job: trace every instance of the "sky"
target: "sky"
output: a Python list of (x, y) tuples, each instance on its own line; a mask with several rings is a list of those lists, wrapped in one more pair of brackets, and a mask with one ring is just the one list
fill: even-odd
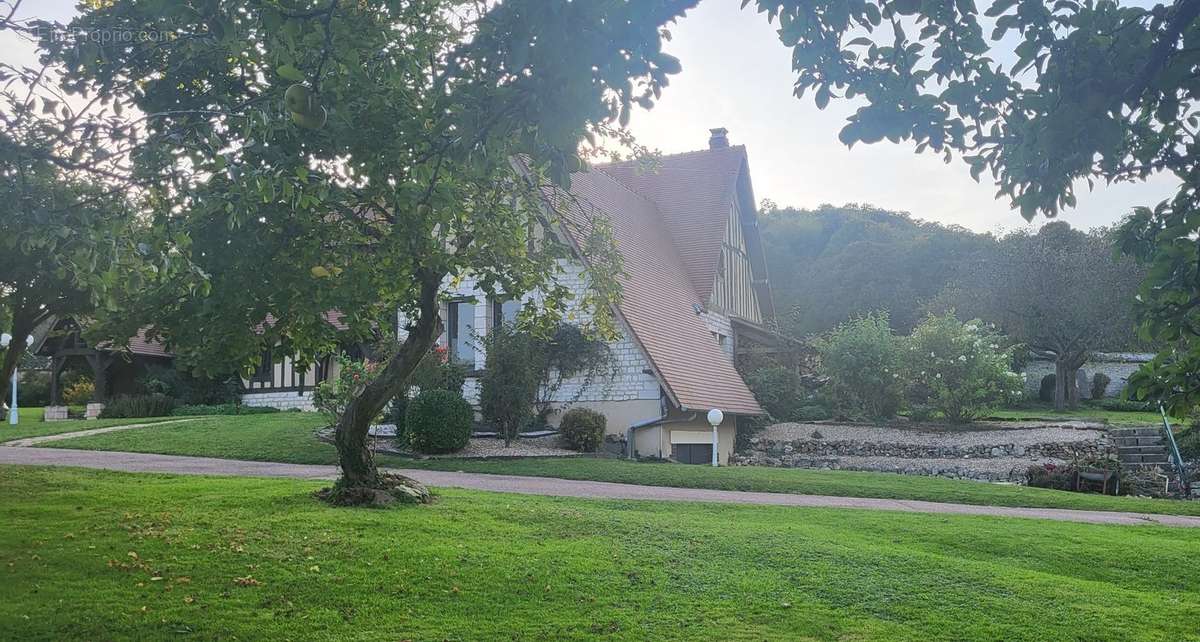
[[(706, 148), (710, 128), (727, 127), (731, 144), (746, 144), (756, 199), (769, 199), (780, 205), (811, 209), (823, 204), (861, 203), (909, 213), (914, 217), (983, 232), (996, 232), (1027, 227), (1018, 213), (1010, 209), (1007, 199), (996, 200), (994, 184), (972, 180), (964, 163), (957, 159), (946, 165), (937, 153), (914, 154), (912, 143), (859, 145), (847, 149), (836, 137), (855, 104), (834, 99), (824, 111), (816, 108), (810, 96), (800, 101), (792, 95), (794, 76), (790, 68), (790, 51), (782, 45), (764, 15), (740, 8), (740, 0), (705, 0), (670, 29), (673, 38), (663, 48), (681, 60), (683, 71), (672, 80), (653, 110), (635, 112), (630, 127), (640, 143), (668, 154)], [(1153, 205), (1174, 192), (1174, 179), (1161, 175), (1144, 183), (1099, 186), (1089, 193), (1085, 183), (1077, 187), (1078, 205), (1059, 217), (1082, 229), (1114, 223), (1137, 205)], [(26, 0), (17, 17), (67, 20), (74, 14), (74, 0)], [(0, 56), (7, 62), (34, 63), (32, 48), (8, 32), (0, 32)]]

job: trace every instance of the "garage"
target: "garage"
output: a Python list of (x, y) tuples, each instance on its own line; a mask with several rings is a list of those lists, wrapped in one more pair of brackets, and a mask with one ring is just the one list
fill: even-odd
[(712, 436), (710, 431), (702, 431), (673, 430), (670, 435), (671, 445), (671, 459), (681, 463), (690, 464), (711, 464), (713, 452)]

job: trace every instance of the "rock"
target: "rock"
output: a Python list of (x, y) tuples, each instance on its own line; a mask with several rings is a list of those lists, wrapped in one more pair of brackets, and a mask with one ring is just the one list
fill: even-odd
[(427, 504), (432, 502), (433, 497), (427, 487), (413, 479), (393, 474), (380, 474), (378, 486), (351, 486), (337, 485), (317, 491), (317, 497), (336, 506), (374, 507), (378, 508), (387, 507), (397, 504)]

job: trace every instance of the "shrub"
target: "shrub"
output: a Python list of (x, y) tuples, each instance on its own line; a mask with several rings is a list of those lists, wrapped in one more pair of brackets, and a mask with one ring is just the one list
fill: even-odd
[[(33, 370), (21, 370), (19, 374), (19, 405), (23, 407), (34, 407), (45, 406), (49, 404), (50, 375), (47, 371)], [(5, 390), (2, 395), (5, 400), (9, 400), (11, 390)]]
[[(544, 426), (551, 413), (577, 401), (583, 393), (611, 362), (611, 353), (606, 342), (588, 334), (578, 326), (567, 323), (559, 323), (548, 338), (533, 337), (534, 347), (531, 357), (535, 367), (535, 374), (540, 382), (535, 391), (534, 407), (538, 423)], [(563, 402), (557, 393), (570, 378), (583, 382), (575, 387), (576, 392), (573, 397)]]
[(952, 423), (969, 422), (984, 414), (990, 407), (1019, 398), (1023, 387), (1021, 377), (1009, 370), (1012, 360), (1011, 349), (1002, 348), (1007, 339), (976, 320), (965, 323), (959, 322), (951, 312), (941, 316), (928, 316), (904, 341), (904, 370), (908, 384), (907, 397), (911, 407), (928, 406)]
[(100, 418), (138, 418), (171, 416), (174, 410), (176, 403), (174, 399), (160, 394), (148, 395), (122, 396), (108, 402), (100, 414)]
[(493, 327), (484, 339), (486, 354), (486, 367), (480, 378), (480, 405), (483, 419), (505, 437), (506, 446), (534, 416), (534, 404), (540, 382), (540, 371), (536, 357), (538, 342), (528, 333), (517, 330), (509, 325)]
[(1156, 412), (1157, 408), (1151, 401), (1137, 401), (1118, 398), (1105, 398), (1098, 401), (1096, 405), (1105, 410), (1120, 412)]
[(852, 417), (889, 418), (895, 415), (901, 404), (902, 386), (900, 379), (899, 342), (891, 332), (887, 313), (874, 313), (842, 324), (813, 343), (820, 356), (820, 369), (828, 379), (829, 396), (836, 409)]
[(804, 408), (812, 406), (812, 402), (806, 399), (805, 391), (800, 378), (794, 369), (779, 365), (772, 365), (757, 368), (746, 373), (745, 379), (748, 386), (764, 410), (776, 421), (786, 422), (809, 420), (800, 416)]
[(1113, 494), (1120, 492), (1129, 492), (1133, 490), (1132, 481), (1123, 474), (1119, 462), (1108, 459), (1090, 459), (1066, 464), (1057, 465), (1051, 463), (1031, 466), (1026, 470), (1026, 482), (1028, 486), (1061, 490), (1073, 490), (1076, 471), (1082, 469), (1094, 469), (1106, 470), (1116, 474), (1119, 483), (1110, 480), (1106, 487), (1106, 493)]
[(935, 409), (931, 406), (927, 404), (911, 404), (907, 413), (910, 420), (916, 422), (921, 423), (931, 421), (934, 417), (935, 413)]
[(1176, 442), (1182, 457), (1186, 460), (1191, 461), (1200, 460), (1200, 430), (1194, 422), (1188, 429), (1176, 435)]
[(409, 384), (423, 391), (428, 390), (445, 390), (461, 394), (467, 375), (467, 366), (448, 358), (447, 349), (443, 346), (435, 345), (417, 367), (409, 378)]
[(1099, 400), (1105, 398), (1109, 384), (1111, 383), (1111, 378), (1107, 375), (1101, 372), (1097, 372), (1093, 377), (1091, 388), (1091, 395), (1092, 399)]
[(445, 390), (461, 394), (466, 378), (467, 370), (466, 366), (448, 359), (447, 351), (444, 346), (435, 345), (413, 372), (404, 388), (392, 401), (385, 414), (386, 421), (396, 426), (396, 438), (402, 445), (407, 443), (405, 420), (408, 404), (414, 389), (422, 391), (435, 390)]
[(408, 445), (418, 452), (434, 454), (454, 452), (466, 446), (471, 436), (473, 413), (470, 405), (459, 393), (443, 390), (430, 390), (422, 393), (408, 403), (405, 421)]
[(1031, 487), (1046, 488), (1060, 490), (1070, 490), (1073, 482), (1074, 471), (1068, 466), (1047, 463), (1043, 465), (1034, 465), (1029, 467), (1026, 472), (1026, 484)]
[(239, 404), (227, 403), (229, 404), (215, 404), (181, 405), (176, 407), (171, 414), (175, 416), (198, 416), (221, 415), (245, 415), (279, 413), (280, 409), (267, 406), (247, 406)]
[(207, 378), (196, 377), (185, 371), (169, 366), (152, 365), (147, 367), (145, 372), (137, 379), (138, 386), (147, 394), (161, 394), (174, 398), (184, 405), (218, 405), (234, 402), (241, 390), (241, 384), (236, 376), (230, 375), (225, 377)]
[(91, 401), (94, 395), (94, 385), (92, 381), (82, 379), (66, 387), (62, 393), (63, 402), (68, 405), (84, 405)]
[(572, 408), (563, 415), (560, 425), (560, 430), (563, 438), (569, 448), (583, 452), (595, 452), (600, 448), (606, 433), (606, 416), (596, 411), (585, 408)]
[(1049, 403), (1054, 401), (1056, 384), (1056, 375), (1052, 373), (1044, 376), (1041, 380), (1039, 388), (1038, 397), (1040, 401)]
[(803, 405), (796, 409), (793, 420), (802, 422), (827, 420), (833, 417), (829, 409), (821, 405)]

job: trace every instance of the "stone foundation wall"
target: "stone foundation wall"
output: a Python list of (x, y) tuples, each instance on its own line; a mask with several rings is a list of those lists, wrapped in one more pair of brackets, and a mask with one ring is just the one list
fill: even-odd
[(315, 410), (312, 400), (312, 390), (307, 390), (301, 394), (295, 391), (285, 392), (257, 392), (242, 394), (242, 403), (247, 406), (258, 407), (272, 407), (284, 410), (299, 409), (303, 411), (311, 411)]

